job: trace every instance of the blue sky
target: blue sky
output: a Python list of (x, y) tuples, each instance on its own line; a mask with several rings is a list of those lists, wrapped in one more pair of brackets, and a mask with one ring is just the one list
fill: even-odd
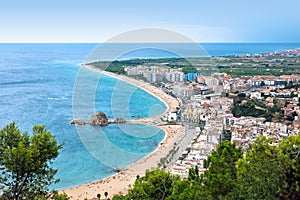
[(296, 0), (253, 0), (249, 1), (235, 0), (188, 0), (184, 1), (174, 0), (126, 0), (84, 0), (80, 1), (76, 0), (2, 0), (0, 6), (0, 42), (102, 42), (117, 34), (135, 29), (146, 28), (163, 28), (173, 30), (183, 34), (198, 42), (300, 42), (300, 17), (299, 13), (300, 1)]

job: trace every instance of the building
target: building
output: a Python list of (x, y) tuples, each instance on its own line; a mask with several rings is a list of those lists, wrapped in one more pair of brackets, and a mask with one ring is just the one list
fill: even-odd
[(167, 119), (169, 122), (173, 122), (177, 121), (177, 113), (171, 112), (173, 113), (168, 113)]
[(200, 76), (202, 74), (200, 72), (197, 72), (193, 73), (188, 73), (184, 75), (184, 79), (188, 81), (195, 81), (197, 76)]

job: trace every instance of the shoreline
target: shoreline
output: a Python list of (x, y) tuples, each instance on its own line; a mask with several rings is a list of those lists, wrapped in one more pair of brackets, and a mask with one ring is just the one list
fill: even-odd
[[(159, 89), (159, 88), (156, 87), (147, 82), (143, 82), (143, 81), (128, 77), (129, 76), (123, 75), (119, 75), (112, 72), (105, 71), (95, 67), (91, 65), (82, 65), (82, 67), (84, 67), (93, 71), (95, 71), (120, 80), (126, 82), (135, 86), (149, 93), (154, 96), (165, 104), (167, 108), (165, 112), (160, 115), (159, 116), (163, 115), (168, 112), (173, 111), (171, 110), (170, 109), (175, 106), (170, 106), (169, 103), (170, 103), (168, 99), (171, 99), (172, 98), (177, 101), (179, 107), (179, 104), (177, 100)], [(169, 98), (167, 99), (161, 96), (163, 95), (166, 97), (168, 97)]]
[(108, 196), (110, 199), (114, 195), (119, 193), (126, 194), (128, 189), (133, 185), (137, 175), (142, 176), (144, 175), (147, 169), (156, 168), (161, 158), (165, 157), (174, 146), (174, 144), (179, 142), (184, 135), (183, 126), (181, 125), (159, 125), (152, 122), (154, 122), (167, 113), (172, 111), (179, 107), (179, 102), (175, 98), (168, 95), (163, 91), (149, 83), (143, 82), (123, 75), (119, 75), (99, 69), (90, 65), (83, 65), (82, 67), (119, 79), (142, 89), (154, 96), (164, 103), (167, 107), (166, 111), (160, 115), (148, 118), (143, 118), (136, 120), (132, 120), (130, 122), (147, 124), (158, 127), (165, 132), (165, 137), (154, 151), (150, 153), (143, 158), (127, 166), (123, 167), (124, 170), (122, 170), (113, 175), (103, 179), (97, 180), (77, 186), (58, 191), (61, 193), (65, 192), (72, 199), (82, 199), (87, 198), (89, 199), (97, 197), (98, 194), (104, 195), (104, 192), (108, 192)]

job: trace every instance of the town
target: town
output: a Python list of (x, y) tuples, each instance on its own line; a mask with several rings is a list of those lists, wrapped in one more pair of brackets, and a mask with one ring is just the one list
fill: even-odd
[[(211, 58), (218, 67), (212, 70), (210, 75), (206, 70), (214, 65), (210, 62), (203, 65), (199, 63), (195, 68), (182, 66), (177, 67), (168, 63), (160, 63), (154, 64), (152, 59), (151, 64), (135, 64), (121, 67), (122, 74), (150, 83), (176, 98), (180, 103), (180, 108), (164, 117), (160, 120), (173, 124), (182, 124), (186, 130), (186, 135), (191, 129), (192, 139), (184, 149), (179, 148), (180, 144), (174, 147), (173, 157), (169, 159), (167, 164), (162, 161), (158, 167), (169, 169), (173, 174), (177, 174), (184, 178), (188, 177), (189, 169), (197, 166), (200, 173), (206, 170), (204, 162), (214, 149), (224, 140), (228, 140), (245, 149), (260, 135), (273, 138), (272, 145), (276, 145), (283, 137), (298, 134), (300, 127), (300, 104), (299, 100), (300, 94), (300, 74), (294, 73), (285, 73), (286, 71), (298, 69), (300, 49), (271, 53)], [(254, 66), (260, 71), (252, 76), (247, 74)], [(290, 69), (284, 70), (287, 65)], [(238, 58), (239, 63), (235, 62)]]

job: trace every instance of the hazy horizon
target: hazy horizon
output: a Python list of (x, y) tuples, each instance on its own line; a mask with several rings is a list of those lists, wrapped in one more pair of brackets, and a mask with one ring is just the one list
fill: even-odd
[(142, 2), (134, 0), (128, 2), (118, 0), (106, 1), (101, 1), (91, 0), (87, 2), (83, 1), (69, 1), (47, 0), (42, 2), (33, 0), (23, 1), (19, 0), (1, 2), (0, 22), (2, 29), (0, 35), (0, 43), (101, 43), (121, 33), (142, 28), (158, 28), (172, 30), (180, 33), (188, 37), (197, 42), (204, 43), (296, 43), (300, 42), (300, 27), (298, 24), (300, 17), (297, 13), (300, 2), (295, 0), (291, 0), (276, 2), (269, 0), (262, 1), (254, 0), (247, 3), (235, 0), (231, 0), (224, 2), (215, 0), (209, 1), (200, 1), (192, 0), (184, 2), (176, 0), (174, 1), (160, 1), (156, 0), (149, 2)]

